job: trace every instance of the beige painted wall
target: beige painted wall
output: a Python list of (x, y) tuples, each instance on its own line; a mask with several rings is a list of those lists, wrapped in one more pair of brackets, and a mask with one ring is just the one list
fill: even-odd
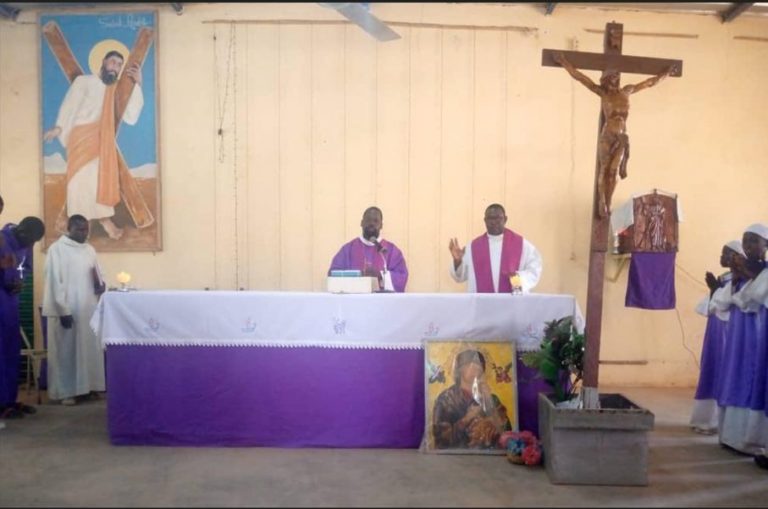
[[(455, 235), (463, 244), (482, 232), (484, 207), (495, 200), (506, 205), (510, 226), (530, 239), (544, 255), (544, 273), (537, 292), (574, 294), (585, 308), (591, 201), (599, 100), (560, 69), (540, 66), (542, 47), (602, 52), (602, 35), (595, 32), (614, 19), (625, 27), (624, 53), (684, 60), (684, 75), (634, 96), (628, 125), (632, 146), (628, 179), (618, 184), (614, 204), (654, 187), (679, 193), (684, 214), (676, 273), (677, 311), (649, 311), (624, 308), (627, 273), (606, 284), (601, 359), (648, 362), (644, 365), (601, 366), (601, 384), (694, 386), (705, 320), (692, 309), (705, 292), (703, 272), (717, 269), (720, 245), (739, 236), (748, 223), (768, 220), (768, 124), (767, 115), (768, 41), (736, 40), (734, 36), (768, 36), (768, 19), (744, 16), (726, 25), (714, 16), (610, 11), (559, 4), (553, 16), (543, 16), (541, 5), (433, 4), (375, 4), (375, 15), (405, 24), (393, 26), (403, 39), (379, 44), (353, 25), (316, 23), (340, 19), (337, 14), (316, 4), (187, 4), (181, 16), (159, 3), (159, 59), (163, 252), (100, 254), (107, 275), (128, 270), (140, 288), (287, 290), (322, 291), (329, 261), (340, 245), (358, 234), (363, 208), (374, 203), (384, 210), (384, 234), (403, 249), (410, 269), (409, 292), (457, 292), (465, 289), (448, 278), (448, 239)], [(16, 23), (0, 20), (0, 192), (6, 201), (3, 223), (41, 212), (41, 135), (38, 79), (39, 44), (35, 13), (24, 13)], [(38, 300), (44, 256), (36, 257)], [(616, 261), (607, 260), (607, 275), (615, 275)], [(273, 25), (264, 21), (278, 19), (302, 21)], [(624, 74), (624, 84), (644, 77)]]

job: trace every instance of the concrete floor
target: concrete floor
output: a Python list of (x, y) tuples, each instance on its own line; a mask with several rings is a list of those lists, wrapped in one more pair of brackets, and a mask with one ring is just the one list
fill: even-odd
[(75, 407), (41, 404), (36, 415), (10, 421), (0, 431), (0, 506), (146, 506), (440, 506), (615, 507), (768, 506), (768, 471), (759, 469), (751, 458), (720, 447), (715, 436), (696, 435), (687, 427), (694, 389), (601, 388), (601, 392), (619, 392), (655, 413), (655, 430), (649, 434), (649, 487), (564, 486), (550, 484), (544, 468), (510, 465), (503, 456), (434, 455), (412, 450), (350, 449), (204, 448), (129, 447), (110, 445), (106, 431), (106, 401), (86, 402)]

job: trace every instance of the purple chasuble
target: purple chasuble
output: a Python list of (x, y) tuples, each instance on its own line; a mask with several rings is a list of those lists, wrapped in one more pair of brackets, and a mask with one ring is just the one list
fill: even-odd
[(369, 246), (363, 243), (360, 238), (356, 238), (343, 245), (332, 261), (327, 275), (333, 270), (342, 270), (357, 269), (364, 273), (367, 268), (372, 268), (377, 274), (384, 269), (386, 259), (386, 268), (390, 272), (394, 289), (398, 292), (404, 292), (407, 281), (408, 272), (404, 257), (398, 247), (386, 240), (381, 240), (382, 251), (378, 252), (375, 246)]
[(649, 252), (633, 252), (631, 258), (625, 306), (656, 310), (665, 309), (674, 309), (676, 304), (674, 272), (676, 252), (667, 253)]
[[(522, 253), (523, 237), (505, 227), (503, 236), (498, 293), (511, 293), (511, 287), (509, 279), (519, 268)], [(483, 234), (472, 241), (471, 245), (473, 266), (476, 280), (477, 293), (494, 293), (493, 279), (491, 272), (489, 241), (487, 234)]]

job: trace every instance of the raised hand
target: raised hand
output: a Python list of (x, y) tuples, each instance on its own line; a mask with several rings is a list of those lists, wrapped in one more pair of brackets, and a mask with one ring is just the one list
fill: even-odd
[(454, 263), (457, 268), (460, 264), (463, 258), (465, 251), (466, 247), (462, 248), (459, 244), (457, 238), (451, 238), (449, 244), (449, 249), (454, 260)]

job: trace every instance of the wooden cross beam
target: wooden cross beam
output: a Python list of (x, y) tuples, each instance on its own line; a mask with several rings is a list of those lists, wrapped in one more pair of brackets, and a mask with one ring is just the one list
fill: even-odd
[(605, 71), (611, 69), (621, 72), (641, 74), (658, 74), (671, 66), (675, 66), (675, 70), (669, 76), (678, 77), (682, 75), (682, 61), (678, 60), (653, 58), (605, 53), (596, 53), (573, 51), (563, 51), (544, 49), (542, 53), (542, 66), (561, 66), (554, 61), (554, 54), (562, 53), (571, 64), (580, 69)]
[[(122, 155), (118, 149), (118, 167), (121, 198), (137, 228), (143, 228), (149, 226), (154, 222), (154, 218), (150, 211), (142, 194)], [(58, 24), (54, 21), (50, 21), (42, 27), (42, 32), (53, 54), (70, 84), (76, 77), (84, 74), (82, 69), (67, 42)], [(133, 89), (134, 83), (123, 73), (117, 81), (115, 95), (115, 127), (116, 133)], [(126, 62), (123, 67), (126, 68), (136, 62), (142, 66), (153, 37), (152, 30), (142, 27)]]
[[(623, 24), (607, 23), (604, 38), (604, 54), (544, 49), (542, 53), (542, 66), (562, 66), (555, 59), (560, 52), (572, 68), (602, 70), (604, 78), (611, 71), (645, 74), (654, 74), (658, 76), (633, 86), (632, 90), (625, 93), (616, 104), (605, 104), (611, 101), (602, 84), (598, 86), (587, 77), (577, 72), (582, 83), (596, 93), (601, 92), (602, 105), (598, 128), (598, 154), (595, 174), (588, 282), (585, 334), (586, 338), (582, 395), (585, 408), (599, 408), (598, 379), (605, 266), (605, 255), (607, 250), (610, 215), (599, 210), (601, 184), (599, 180), (601, 176), (601, 150), (605, 151), (605, 144), (601, 145), (606, 120), (605, 111), (612, 111), (611, 121), (623, 125), (629, 110), (628, 96), (635, 91), (652, 86), (666, 76), (682, 76), (682, 61), (622, 55)], [(628, 138), (622, 130), (626, 145), (625, 157), (628, 157)], [(615, 85), (619, 86), (619, 76), (615, 75)], [(610, 193), (606, 206), (610, 207)]]

